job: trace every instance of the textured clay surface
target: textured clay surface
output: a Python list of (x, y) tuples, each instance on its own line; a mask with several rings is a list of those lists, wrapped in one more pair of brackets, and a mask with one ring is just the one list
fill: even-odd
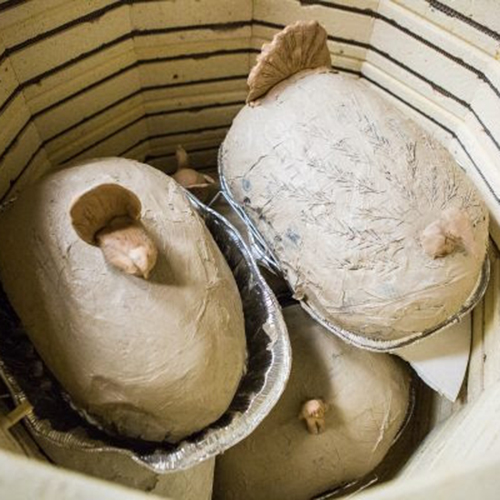
[[(475, 188), (448, 153), (437, 141), (378, 94), (365, 82), (323, 69), (303, 71), (277, 85), (254, 107), (246, 106), (235, 119), (221, 149), (221, 169), (234, 199), (243, 207), (276, 256), (297, 297), (330, 323), (373, 340), (398, 340), (435, 327), (457, 312), (475, 288), (485, 255), (488, 235), (488, 214)], [(441, 257), (427, 254), (422, 245), (427, 242), (424, 231), (430, 226), (439, 228), (430, 237), (442, 239), (441, 246), (449, 248), (447, 237), (456, 238), (452, 252)], [(463, 226), (467, 232), (462, 239), (455, 231)], [(449, 221), (449, 213), (459, 214)]]
[[(374, 469), (386, 454), (405, 420), (409, 407), (410, 377), (403, 364), (388, 354), (376, 354), (349, 346), (315, 322), (298, 306), (283, 309), (294, 354), (291, 376), (284, 394), (276, 406), (253, 434), (217, 458), (213, 498), (217, 500), (306, 500), (346, 482), (361, 478)], [(299, 418), (304, 402), (320, 397), (328, 406), (325, 417), (325, 431), (319, 434), (309, 434), (304, 420)]]
[[(0, 276), (10, 300), (41, 357), (72, 398), (74, 403), (100, 422), (124, 434), (145, 439), (175, 441), (200, 429), (219, 418), (229, 406), (245, 368), (246, 347), (241, 300), (232, 274), (210, 234), (176, 182), (153, 168), (128, 160), (111, 158), (96, 161), (59, 172), (26, 190), (0, 217)], [(100, 249), (80, 239), (71, 224), (69, 209), (76, 196), (102, 183), (117, 183), (135, 193), (142, 203), (141, 221), (158, 248), (158, 258), (149, 280), (127, 274), (107, 264)]]

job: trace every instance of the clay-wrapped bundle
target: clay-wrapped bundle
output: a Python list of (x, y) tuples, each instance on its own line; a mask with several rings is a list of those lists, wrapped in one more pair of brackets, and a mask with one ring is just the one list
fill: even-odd
[[(232, 274), (206, 227), (176, 182), (155, 169), (133, 161), (112, 158), (87, 163), (52, 175), (24, 191), (0, 217), (0, 275), (9, 299), (41, 357), (70, 396), (73, 403), (101, 425), (121, 434), (144, 439), (177, 441), (217, 420), (229, 406), (245, 368), (246, 348), (241, 300)], [(131, 234), (139, 239), (140, 246), (129, 246)]]
[(294, 354), (290, 379), (281, 399), (253, 434), (217, 458), (214, 485), (214, 498), (218, 500), (306, 500), (366, 476), (379, 464), (390, 448), (410, 414), (412, 401), (410, 376), (401, 361), (387, 354), (373, 353), (353, 347), (332, 335), (297, 306), (283, 309)]
[[(223, 183), (234, 203), (244, 210), (276, 259), (298, 299), (317, 317), (348, 340), (360, 346), (376, 349), (394, 348), (435, 330), (457, 313), (477, 289), (486, 253), (488, 233), (488, 213), (474, 186), (444, 147), (363, 81), (331, 71), (325, 55), (326, 32), (316, 23), (298, 23), (285, 29), (265, 48), (249, 78), (250, 102), (236, 117), (221, 148), (220, 171)], [(322, 57), (312, 58), (310, 51), (316, 51)]]

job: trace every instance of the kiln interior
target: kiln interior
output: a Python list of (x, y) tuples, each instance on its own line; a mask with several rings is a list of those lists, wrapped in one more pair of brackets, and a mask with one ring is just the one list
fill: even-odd
[[(363, 78), (438, 137), (451, 150), (483, 195), (491, 214), (491, 281), (487, 294), (470, 318), (473, 340), (468, 377), (458, 401), (453, 404), (425, 390), (419, 400), (421, 421), (408, 438), (406, 450), (414, 450), (381, 495), (389, 499), (404, 487), (438, 484), (453, 470), (500, 453), (500, 435), (495, 425), (500, 415), (500, 262), (499, 257), (500, 165), (500, 7), (495, 1), (441, 0), (195, 0), (171, 1), (127, 0), (83, 2), (76, 0), (5, 0), (0, 2), (0, 198), (4, 203), (24, 185), (67, 163), (93, 157), (122, 156), (143, 161), (169, 173), (175, 168), (175, 147), (181, 143), (190, 153), (193, 165), (200, 169), (216, 169), (217, 150), (236, 113), (243, 106), (246, 95), (246, 78), (262, 45), (287, 24), (300, 19), (316, 19), (327, 29), (333, 68), (357, 78)], [(20, 425), (10, 434), (1, 434), (0, 447), (26, 455), (40, 457)], [(489, 464), (477, 473), (487, 489)], [(0, 400), (5, 413), (10, 402), (5, 398)], [(417, 481), (432, 471), (428, 482)], [(379, 498), (375, 489), (365, 497)], [(409, 489), (404, 498), (414, 498)], [(418, 444), (429, 429), (433, 430)]]

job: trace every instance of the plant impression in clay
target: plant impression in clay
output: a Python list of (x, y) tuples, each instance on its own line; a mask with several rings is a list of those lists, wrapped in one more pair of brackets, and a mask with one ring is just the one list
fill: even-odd
[(286, 28), (275, 36), (272, 42), (264, 46), (249, 77), (248, 103), (235, 118), (220, 150), (219, 165), (221, 180), (228, 197), (244, 211), (262, 238), (301, 304), (331, 330), (358, 346), (376, 350), (389, 350), (412, 342), (437, 330), (478, 300), (487, 277), (486, 252), (488, 237), (488, 212), (473, 184), (444, 147), (363, 80), (331, 71), (326, 31), (316, 22), (300, 21)]
[(374, 353), (351, 346), (329, 332), (311, 318), (297, 305), (283, 309), (293, 351), (292, 370), (286, 389), (275, 407), (252, 434), (217, 458), (214, 485), (214, 500), (308, 500), (342, 485), (365, 478), (382, 460), (408, 420), (411, 410), (411, 380), (405, 365), (398, 359), (387, 354)]
[(91, 161), (53, 174), (26, 189), (0, 216), (0, 230), (5, 237), (0, 243), (0, 274), (4, 288), (27, 333), (44, 362), (70, 397), (73, 405), (92, 421), (115, 434), (153, 441), (177, 442), (216, 421), (229, 407), (245, 370), (246, 345), (242, 304), (234, 278), (225, 260), (203, 221), (176, 182), (155, 169), (131, 160), (111, 158)]

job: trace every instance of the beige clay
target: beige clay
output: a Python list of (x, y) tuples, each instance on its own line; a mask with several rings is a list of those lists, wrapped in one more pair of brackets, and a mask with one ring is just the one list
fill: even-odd
[[(233, 198), (243, 208), (276, 257), (296, 297), (317, 315), (335, 327), (356, 334), (356, 344), (376, 348), (418, 339), (422, 333), (437, 327), (459, 311), (475, 290), (481, 274), (488, 241), (488, 212), (475, 187), (443, 146), (374, 90), (366, 81), (335, 73), (326, 67), (302, 70), (276, 85), (260, 98), (258, 106), (245, 106), (234, 120), (221, 149), (221, 172)], [(277, 48), (282, 37), (288, 37), (291, 45), (301, 31), (300, 23), (286, 28), (269, 46)], [(267, 48), (264, 57), (283, 57), (287, 53), (271, 54)], [(326, 45), (314, 49), (320, 55)], [(353, 334), (345, 333), (345, 338), (353, 339)]]
[(311, 399), (303, 404), (299, 417), (300, 419), (305, 421), (308, 432), (312, 434), (319, 434), (325, 431), (325, 415), (328, 409), (328, 405), (321, 399)]
[[(232, 273), (202, 220), (188, 201), (183, 190), (169, 177), (151, 167), (130, 160), (110, 158), (94, 161), (56, 173), (25, 190), (0, 217), (0, 276), (7, 295), (41, 357), (78, 407), (84, 410), (101, 424), (122, 434), (145, 439), (177, 441), (217, 420), (228, 408), (245, 368), (246, 348), (241, 300)], [(148, 281), (110, 265), (97, 245), (106, 246), (113, 233), (98, 232), (109, 210), (77, 212), (74, 202), (102, 185), (122, 186), (127, 200), (139, 199), (124, 216), (141, 225), (159, 253)], [(106, 196), (100, 206), (127, 206), (115, 197)], [(86, 220), (99, 223), (78, 225)]]
[(156, 263), (157, 255), (157, 249), (140, 221), (141, 206), (140, 201), (134, 193), (116, 184), (102, 184), (78, 197), (69, 209), (73, 227), (82, 239), (90, 244), (96, 244), (102, 250), (104, 257), (110, 264), (127, 273), (148, 279), (150, 273)]
[(375, 468), (387, 453), (405, 421), (410, 405), (410, 376), (403, 363), (390, 355), (373, 353), (352, 347), (327, 331), (312, 319), (297, 305), (283, 309), (294, 354), (290, 379), (283, 395), (272, 411), (252, 434), (217, 458), (214, 491), (214, 500), (307, 500), (347, 482), (362, 478)]
[(246, 103), (250, 103), (262, 96), (277, 84), (301, 70), (322, 67), (330, 67), (331, 63), (330, 53), (327, 47), (327, 34), (317, 21), (300, 21), (288, 26), (276, 35), (270, 43), (263, 45), (261, 52), (257, 57), (257, 62), (250, 72), (247, 82), (249, 90)]
[(211, 176), (199, 172), (191, 167), (190, 163), (189, 156), (183, 147), (179, 145), (176, 150), (177, 170), (172, 176), (179, 184), (190, 191), (202, 201), (206, 201), (206, 197), (210, 194), (210, 189), (216, 186), (216, 181)]
[(425, 228), (421, 236), (421, 243), (424, 250), (430, 257), (435, 258), (444, 257), (461, 248), (470, 254), (474, 256), (481, 254), (481, 250), (475, 240), (474, 235), (474, 229), (469, 216), (466, 211), (455, 208), (451, 208), (443, 211), (439, 219), (435, 221)]

